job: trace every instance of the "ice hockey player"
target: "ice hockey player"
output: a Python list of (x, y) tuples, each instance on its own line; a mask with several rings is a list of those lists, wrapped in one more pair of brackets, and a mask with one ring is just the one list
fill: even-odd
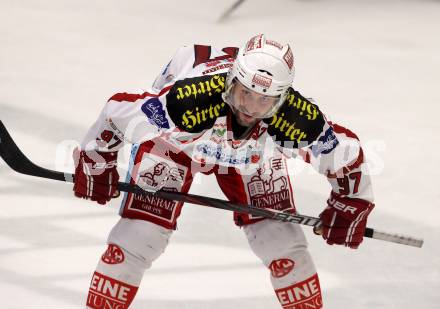
[[(117, 170), (118, 150), (126, 143), (133, 144), (127, 181), (152, 191), (161, 189), (188, 193), (195, 173), (214, 174), (221, 189), (230, 201), (292, 213), (296, 212), (286, 158), (300, 158), (309, 163), (327, 178), (333, 189), (320, 216), (323, 226), (317, 231), (329, 245), (336, 244), (356, 249), (362, 241), (368, 215), (374, 207), (370, 180), (365, 168), (365, 159), (357, 137), (352, 131), (328, 120), (313, 101), (303, 96), (293, 88), (294, 70), (294, 55), (289, 45), (284, 45), (258, 34), (240, 48), (230, 47), (219, 49), (210, 46), (196, 45), (180, 48), (149, 90), (141, 93), (117, 93), (108, 100), (95, 124), (90, 129), (81, 145), (74, 153), (76, 163), (74, 192), (76, 196), (104, 204), (120, 194), (115, 188), (119, 178)], [(87, 298), (87, 308), (128, 308), (135, 296), (144, 273), (164, 251), (174, 230), (183, 204), (151, 196), (124, 194), (120, 213), (121, 218), (108, 235), (108, 248), (100, 259), (92, 278)], [(234, 222), (242, 228), (254, 253), (268, 269), (272, 285), (282, 308), (323, 308), (321, 289), (316, 269), (307, 248), (307, 242), (300, 226), (293, 224), (235, 213)]]

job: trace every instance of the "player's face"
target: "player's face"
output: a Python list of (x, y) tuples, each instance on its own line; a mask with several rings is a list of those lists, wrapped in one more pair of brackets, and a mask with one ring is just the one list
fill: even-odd
[(253, 124), (260, 119), (271, 110), (274, 105), (278, 102), (279, 98), (270, 96), (263, 95), (249, 89), (243, 85), (237, 80), (232, 91), (232, 100), (234, 105), (236, 118), (239, 124), (243, 126), (249, 126)]

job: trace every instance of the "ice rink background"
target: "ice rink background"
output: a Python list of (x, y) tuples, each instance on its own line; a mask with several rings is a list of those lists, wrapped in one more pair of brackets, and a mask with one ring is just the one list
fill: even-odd
[[(272, 0), (248, 0), (227, 22), (219, 24), (216, 20), (233, 1), (121, 1), (47, 0), (23, 1), (1, 0), (0, 5), (0, 117), (23, 150), (32, 160), (45, 167), (68, 170), (67, 162), (73, 141), (81, 139), (108, 97), (116, 92), (148, 87), (179, 46), (196, 43), (223, 46), (237, 46), (256, 33), (264, 33), (279, 41), (291, 43), (295, 53), (297, 90), (316, 99), (322, 110), (334, 120), (352, 129), (360, 136), (371, 164), (377, 205), (368, 225), (381, 230), (398, 232), (425, 238), (425, 247), (419, 249), (368, 239), (357, 251), (327, 245), (308, 228), (304, 227), (321, 280), (326, 308), (387, 309), (438, 308), (440, 283), (440, 205), (439, 176), (440, 126), (438, 121), (440, 109), (440, 1)], [(70, 185), (19, 175), (13, 172), (0, 159), (0, 308), (83, 308), (91, 275), (100, 256), (106, 248), (104, 239), (118, 218), (119, 199), (104, 207), (73, 198)], [(145, 275), (133, 308), (188, 309), (279, 308), (269, 281), (269, 273), (251, 252), (240, 229), (234, 226), (231, 213), (188, 205), (184, 209), (176, 232), (166, 252)], [(291, 162), (297, 208), (304, 214), (319, 215), (330, 189), (325, 179), (300, 163)], [(203, 177), (196, 179), (191, 192), (224, 198), (212, 178)]]

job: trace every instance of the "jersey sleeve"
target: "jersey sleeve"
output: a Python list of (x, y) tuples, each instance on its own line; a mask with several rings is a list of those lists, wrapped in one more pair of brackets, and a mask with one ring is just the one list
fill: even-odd
[(110, 98), (104, 106), (97, 120), (89, 130), (81, 144), (81, 148), (87, 150), (110, 151), (117, 151), (126, 143), (139, 143), (157, 137), (165, 130), (174, 128), (175, 126), (167, 111), (167, 94), (177, 80), (186, 74), (190, 68), (191, 64), (194, 60), (193, 52), (193, 48), (189, 47), (180, 47), (164, 69), (156, 78), (151, 88), (146, 91), (126, 92), (117, 93)]
[[(230, 47), (219, 51), (208, 46), (194, 45), (178, 49), (163, 71), (156, 78), (151, 88), (147, 91), (131, 93), (118, 93), (111, 97), (105, 105), (100, 115), (81, 144), (81, 148), (86, 150), (115, 151), (121, 148), (124, 142), (139, 143), (157, 137), (164, 131), (176, 129), (191, 133), (198, 133), (211, 127), (217, 117), (225, 115), (227, 111), (227, 107), (220, 96), (225, 87), (225, 71), (232, 56), (225, 51), (233, 52)], [(212, 65), (222, 61), (227, 63), (212, 67)], [(213, 60), (208, 66), (205, 61)]]
[(157, 137), (165, 130), (173, 128), (174, 124), (169, 117), (165, 107), (166, 105), (166, 94), (170, 87), (166, 87), (159, 92), (152, 91), (148, 91), (133, 93), (118, 93), (112, 96), (105, 104), (98, 118), (89, 130), (86, 136), (81, 143), (81, 149), (87, 150), (110, 151), (117, 151), (126, 143), (139, 143)]
[(299, 150), (300, 155), (305, 161), (309, 163), (320, 173), (326, 176), (332, 188), (332, 191), (346, 197), (366, 200), (372, 203), (374, 202), (371, 180), (363, 150), (358, 136), (350, 130), (340, 125), (327, 121), (322, 133), (318, 138), (311, 146)]
[(371, 182), (362, 148), (358, 137), (353, 132), (346, 128), (328, 121), (326, 117), (312, 99), (306, 98), (291, 88), (286, 101), (277, 113), (270, 120), (266, 120), (268, 127), (268, 132), (279, 146), (283, 152), (289, 156), (298, 156), (312, 165), (315, 170), (326, 176), (334, 192), (347, 197), (363, 199), (373, 202), (373, 194), (371, 186)]

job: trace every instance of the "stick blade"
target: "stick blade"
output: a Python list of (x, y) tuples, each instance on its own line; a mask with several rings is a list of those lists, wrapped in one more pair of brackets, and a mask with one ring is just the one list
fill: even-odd
[(29, 163), (34, 164), (28, 160), (15, 143), (1, 120), (0, 121), (0, 156), (5, 162), (5, 163), (15, 171), (20, 173), (27, 174)]
[(0, 156), (10, 168), (19, 173), (34, 176), (48, 178), (58, 180), (66, 181), (66, 176), (62, 173), (53, 171), (40, 167), (36, 165), (24, 155), (14, 141), (1, 120), (0, 121)]

